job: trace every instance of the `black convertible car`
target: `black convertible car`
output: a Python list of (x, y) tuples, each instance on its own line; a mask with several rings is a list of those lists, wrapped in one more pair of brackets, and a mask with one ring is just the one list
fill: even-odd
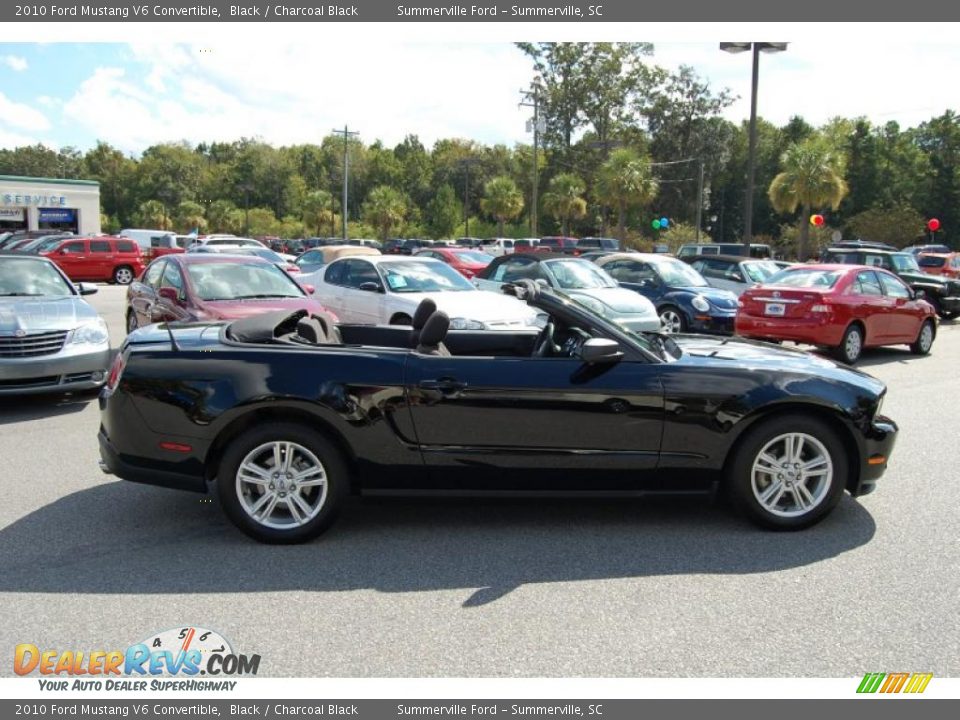
[(261, 541), (288, 543), (312, 539), (330, 526), (346, 494), (627, 494), (725, 491), (743, 513), (760, 525), (776, 529), (801, 529), (826, 517), (847, 489), (853, 496), (870, 492), (886, 467), (898, 428), (879, 413), (885, 386), (872, 377), (815, 355), (736, 338), (631, 333), (560, 293), (523, 281), (505, 288), (546, 315), (545, 327), (513, 332), (448, 331), (449, 320), (426, 300), (411, 326), (334, 325), (328, 317), (273, 313), (234, 322), (155, 325), (131, 333), (116, 359), (100, 399), (102, 422), (99, 434), (102, 469), (124, 479), (203, 493), (215, 482), (225, 512), (242, 531)]

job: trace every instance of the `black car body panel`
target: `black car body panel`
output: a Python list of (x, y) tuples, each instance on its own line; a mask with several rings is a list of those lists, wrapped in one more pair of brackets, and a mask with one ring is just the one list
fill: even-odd
[(225, 447), (240, 431), (262, 422), (295, 421), (321, 432), (341, 449), (350, 468), (355, 492), (592, 492), (701, 491), (713, 488), (742, 432), (773, 414), (791, 410), (814, 414), (833, 425), (849, 451), (852, 466), (845, 485), (853, 494), (868, 492), (887, 464), (869, 465), (870, 457), (890, 455), (897, 427), (878, 413), (885, 386), (866, 374), (805, 353), (742, 339), (675, 335), (640, 338), (558, 294), (543, 290), (532, 306), (558, 320), (589, 328), (592, 336), (616, 341), (624, 353), (618, 362), (588, 365), (576, 357), (532, 357), (536, 333), (449, 332), (446, 340), (452, 356), (423, 355), (408, 348), (403, 328), (341, 325), (343, 344), (312, 346), (232, 342), (227, 324), (154, 325), (132, 333), (121, 352), (126, 364), (118, 382), (101, 392), (101, 456), (106, 469), (126, 479), (203, 492)]

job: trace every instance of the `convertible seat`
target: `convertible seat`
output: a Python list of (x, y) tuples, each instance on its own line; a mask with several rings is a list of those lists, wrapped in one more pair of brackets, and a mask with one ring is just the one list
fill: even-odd
[(334, 318), (331, 314), (323, 312), (315, 312), (310, 316), (317, 320), (321, 326), (326, 337), (328, 343), (337, 344), (343, 344), (342, 336)]
[(450, 320), (446, 313), (439, 311), (435, 311), (426, 322), (420, 334), (420, 340), (416, 350), (419, 354), (448, 357), (452, 355), (442, 342), (449, 330)]
[(429, 318), (438, 310), (436, 304), (431, 298), (426, 298), (419, 303), (412, 319), (412, 330), (410, 334), (409, 343), (409, 348), (417, 348), (420, 343), (420, 338), (421, 332)]

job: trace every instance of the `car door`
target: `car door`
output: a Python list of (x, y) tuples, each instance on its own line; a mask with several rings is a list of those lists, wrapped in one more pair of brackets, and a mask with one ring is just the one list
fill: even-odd
[(112, 277), (113, 265), (115, 254), (110, 242), (105, 240), (89, 240), (89, 255), (90, 259), (88, 265), (93, 279), (100, 280), (107, 280)]
[(913, 343), (917, 338), (923, 317), (919, 302), (913, 299), (913, 294), (909, 287), (901, 280), (891, 274), (880, 272), (878, 276), (886, 298), (890, 304), (888, 312), (888, 335), (890, 343)]
[(865, 344), (873, 345), (887, 343), (890, 336), (890, 317), (893, 306), (892, 300), (884, 295), (876, 272), (871, 269), (858, 272), (850, 288), (849, 295), (855, 300), (850, 306), (851, 315), (863, 323), (866, 331)]
[(189, 319), (189, 314), (186, 309), (186, 300), (183, 276), (178, 266), (173, 262), (167, 262), (162, 271), (158, 292), (157, 302), (153, 306), (151, 312), (151, 322), (177, 321)]
[(150, 324), (153, 320), (154, 307), (158, 301), (158, 290), (164, 268), (167, 263), (163, 260), (159, 260), (149, 266), (141, 279), (135, 279), (129, 287), (128, 292), (130, 310), (134, 313), (137, 326), (141, 327)]
[[(343, 299), (345, 309), (356, 318), (355, 322), (374, 324), (384, 324), (389, 322), (387, 310), (387, 298), (385, 284), (374, 264), (366, 260), (351, 257), (346, 263)], [(374, 287), (378, 289), (361, 289)]]
[(70, 279), (74, 281), (88, 280), (93, 279), (89, 265), (89, 259), (86, 240), (78, 240), (66, 243), (57, 251), (53, 257)]
[(414, 426), (433, 487), (460, 490), (642, 490), (657, 465), (664, 419), (664, 405), (658, 365), (633, 356), (605, 365), (588, 365), (573, 357), (444, 357), (412, 353), (408, 360), (405, 382)]

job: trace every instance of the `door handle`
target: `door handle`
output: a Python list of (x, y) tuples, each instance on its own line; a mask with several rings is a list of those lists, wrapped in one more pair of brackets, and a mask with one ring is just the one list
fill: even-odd
[(418, 386), (422, 389), (439, 391), (442, 394), (447, 395), (456, 393), (468, 388), (468, 383), (457, 381), (455, 378), (446, 377), (438, 379), (421, 380)]

